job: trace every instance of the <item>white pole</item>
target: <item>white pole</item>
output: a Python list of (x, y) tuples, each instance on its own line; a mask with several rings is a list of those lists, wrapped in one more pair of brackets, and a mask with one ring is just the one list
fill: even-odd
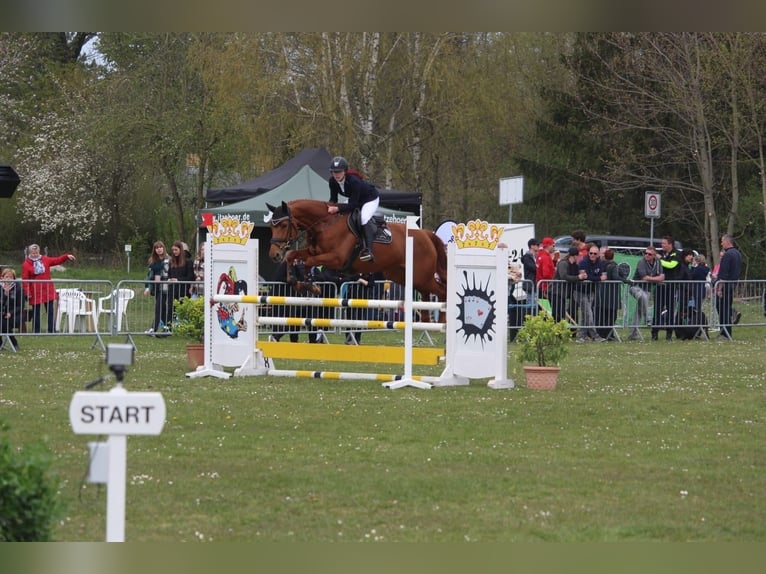
[[(125, 536), (126, 460), (126, 453), (127, 435), (108, 435), (108, 451), (109, 459), (108, 463), (107, 484), (106, 542), (124, 542)], [(128, 394), (120, 382), (108, 392), (108, 393), (123, 396)]]
[(127, 435), (109, 435), (108, 442), (109, 464), (108, 463), (107, 496), (106, 537), (106, 542), (124, 542), (125, 536), (126, 452)]
[(405, 318), (406, 316), (404, 335), (405, 335), (404, 370), (404, 380), (412, 380), (412, 367), (413, 323), (413, 252), (413, 238), (410, 234), (410, 230), (408, 225), (406, 240), (406, 263), (405, 284), (407, 287), (405, 290)]
[(405, 231), (406, 260), (404, 312), (406, 321), (404, 332), (405, 336), (404, 363), (404, 369), (403, 378), (395, 382), (384, 383), (384, 387), (391, 389), (396, 389), (408, 386), (424, 389), (433, 388), (430, 383), (414, 380), (412, 374), (413, 316), (413, 290), (414, 238), (410, 236), (410, 228), (418, 228), (414, 224), (413, 217), (408, 216)]

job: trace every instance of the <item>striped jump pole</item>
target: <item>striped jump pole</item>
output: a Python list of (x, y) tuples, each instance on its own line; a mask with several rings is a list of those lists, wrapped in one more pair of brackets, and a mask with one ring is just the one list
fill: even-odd
[[(404, 301), (390, 300), (362, 299), (326, 298), (256, 295), (231, 295), (215, 294), (210, 298), (215, 302), (252, 304), (261, 305), (293, 305), (323, 307), (359, 308), (382, 309), (402, 309), (406, 306)], [(412, 303), (412, 309), (417, 310), (423, 310), (446, 311), (446, 302), (417, 301)]]
[[(318, 318), (284, 317), (258, 317), (257, 324), (267, 326), (280, 326), (326, 328), (377, 329), (402, 330), (406, 329), (407, 321), (357, 320)], [(446, 325), (442, 323), (420, 322), (412, 322), (413, 330), (445, 332)]]

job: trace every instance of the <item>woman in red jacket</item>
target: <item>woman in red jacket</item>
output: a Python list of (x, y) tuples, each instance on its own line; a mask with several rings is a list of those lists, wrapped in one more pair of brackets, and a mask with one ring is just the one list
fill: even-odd
[(55, 288), (51, 281), (50, 267), (61, 264), (67, 261), (75, 261), (75, 256), (67, 253), (57, 257), (41, 256), (38, 244), (31, 244), (28, 249), (27, 257), (22, 265), (22, 284), (33, 311), (33, 333), (41, 333), (41, 306), (46, 306), (48, 333), (55, 333), (55, 320), (54, 305), (57, 295)]

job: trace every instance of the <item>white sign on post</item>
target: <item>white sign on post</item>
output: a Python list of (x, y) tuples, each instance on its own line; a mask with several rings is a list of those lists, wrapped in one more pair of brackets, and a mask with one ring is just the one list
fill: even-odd
[(128, 392), (123, 389), (123, 393), (113, 392), (117, 389), (109, 392), (75, 392), (69, 409), (70, 423), (74, 432), (80, 434), (160, 435), (164, 425), (166, 413), (164, 399), (160, 393), (152, 392)]
[(143, 435), (157, 435), (161, 433), (166, 417), (165, 403), (161, 394), (152, 392), (128, 392), (120, 383), (108, 392), (75, 392), (69, 410), (70, 423), (75, 434), (110, 434), (107, 444), (108, 458), (106, 476), (107, 494), (106, 542), (123, 542), (125, 537), (126, 443), (128, 434)]
[(515, 177), (503, 178), (499, 180), (499, 205), (509, 205), (509, 223), (512, 223), (512, 205), (516, 203), (523, 203), (523, 187), (524, 183), (523, 176), (517, 176)]

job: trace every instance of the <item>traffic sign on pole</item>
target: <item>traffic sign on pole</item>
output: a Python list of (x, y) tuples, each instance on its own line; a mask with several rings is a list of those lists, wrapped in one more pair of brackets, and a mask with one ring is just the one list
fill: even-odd
[(645, 217), (650, 218), (659, 218), (661, 213), (661, 194), (657, 192), (645, 192)]

